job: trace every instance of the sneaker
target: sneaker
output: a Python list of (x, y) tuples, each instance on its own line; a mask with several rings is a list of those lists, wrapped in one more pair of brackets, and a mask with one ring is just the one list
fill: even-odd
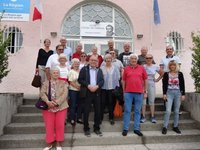
[(140, 120), (140, 123), (144, 123), (146, 120), (146, 119), (143, 115)]
[(99, 136), (103, 136), (102, 132), (99, 130), (94, 130), (94, 133)]
[(134, 133), (138, 135), (139, 136), (143, 136), (143, 134), (138, 130), (134, 130)]
[(115, 123), (113, 119), (111, 119), (110, 122), (111, 125), (114, 125)]
[(89, 130), (84, 132), (85, 136), (90, 137), (91, 137), (90, 131)]
[(62, 147), (58, 146), (60, 147), (56, 147), (56, 150), (62, 150)]
[(167, 134), (167, 128), (165, 127), (163, 127), (162, 132), (162, 134)]
[(178, 127), (174, 127), (173, 130), (175, 132), (178, 134), (181, 134), (181, 132)]
[(153, 123), (157, 123), (157, 121), (154, 116), (153, 118), (152, 116), (151, 121)]
[(52, 145), (48, 147), (46, 147), (42, 150), (51, 150), (53, 146)]
[(122, 134), (123, 136), (127, 136), (128, 130), (123, 130)]

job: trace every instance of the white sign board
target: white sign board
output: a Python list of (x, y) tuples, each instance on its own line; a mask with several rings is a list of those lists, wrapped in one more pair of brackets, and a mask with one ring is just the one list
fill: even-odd
[(1, 16), (3, 12), (3, 16), (2, 21), (29, 21), (30, 11), (30, 0), (0, 0), (0, 14)]
[(81, 24), (80, 31), (80, 35), (83, 36), (101, 37), (112, 37), (114, 34), (114, 28), (113, 23), (97, 22), (98, 23), (92, 22), (82, 22)]

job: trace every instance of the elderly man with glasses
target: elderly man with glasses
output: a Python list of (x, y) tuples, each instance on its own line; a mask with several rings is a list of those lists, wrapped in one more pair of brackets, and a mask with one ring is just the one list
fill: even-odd
[(98, 62), (98, 58), (93, 55), (89, 58), (89, 65), (86, 66), (81, 69), (79, 76), (78, 81), (81, 85), (81, 89), (80, 92), (82, 92), (82, 89), (85, 89), (84, 96), (85, 97), (84, 104), (84, 114), (83, 118), (84, 130), (85, 136), (89, 137), (91, 136), (90, 131), (89, 122), (88, 122), (91, 105), (92, 103), (94, 107), (94, 124), (93, 129), (95, 133), (99, 136), (102, 136), (102, 132), (100, 130), (100, 123), (101, 119), (100, 114), (100, 107), (101, 99), (100, 101), (101, 87), (103, 86), (104, 82), (103, 73), (101, 69), (97, 67)]
[(130, 57), (130, 65), (126, 66), (124, 70), (122, 80), (122, 85), (124, 93), (124, 97), (125, 101), (124, 106), (124, 114), (123, 119), (124, 123), (122, 135), (125, 136), (127, 135), (129, 128), (131, 116), (131, 110), (133, 101), (134, 99), (134, 133), (138, 135), (139, 136), (143, 136), (143, 135), (140, 130), (140, 115), (143, 99), (147, 97), (147, 74), (143, 66), (137, 64), (138, 58), (139, 57), (135, 54), (131, 54)]

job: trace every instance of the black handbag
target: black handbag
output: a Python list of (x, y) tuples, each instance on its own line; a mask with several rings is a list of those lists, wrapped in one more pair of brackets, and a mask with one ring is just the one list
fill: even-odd
[[(43, 101), (40, 97), (39, 100), (36, 102), (35, 107), (42, 110), (47, 110), (48, 108), (48, 106), (45, 101)], [(51, 100), (51, 84), (49, 80), (49, 85), (48, 94), (48, 98), (50, 102)]]
[(31, 84), (32, 86), (37, 88), (41, 87), (41, 76), (37, 75), (35, 75)]

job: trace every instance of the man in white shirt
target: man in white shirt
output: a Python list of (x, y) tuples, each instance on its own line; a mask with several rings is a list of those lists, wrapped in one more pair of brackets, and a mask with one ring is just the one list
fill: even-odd
[(46, 66), (45, 65), (46, 70), (45, 70), (48, 81), (50, 78), (50, 69), (58, 65), (59, 65), (59, 63), (58, 59), (60, 54), (64, 52), (64, 47), (61, 45), (57, 45), (56, 48), (56, 53), (50, 56), (47, 61)]
[(166, 47), (166, 53), (167, 55), (161, 59), (160, 66), (160, 67), (164, 72), (168, 72), (169, 70), (168, 69), (168, 65), (169, 61), (174, 60), (179, 64), (180, 67), (181, 63), (181, 62), (179, 57), (174, 55), (174, 51), (173, 46), (170, 45)]

